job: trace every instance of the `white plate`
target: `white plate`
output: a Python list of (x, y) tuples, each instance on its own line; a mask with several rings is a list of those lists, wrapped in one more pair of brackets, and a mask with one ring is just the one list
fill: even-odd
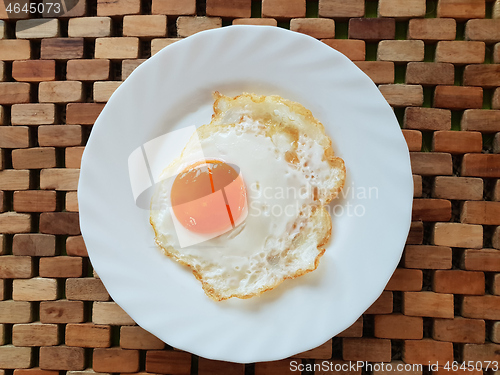
[[(245, 363), (281, 359), (318, 346), (348, 327), (377, 299), (398, 264), (410, 226), (413, 188), (408, 149), (392, 110), (371, 80), (343, 55), (313, 38), (279, 28), (258, 26), (233, 26), (202, 32), (168, 46), (136, 69), (111, 97), (95, 124), (84, 153), (78, 193), (81, 228), (92, 264), (112, 297), (137, 323), (170, 345), (206, 358)], [(133, 151), (148, 141), (173, 130), (208, 123), (212, 112), (212, 93), (215, 89), (228, 96), (246, 91), (261, 94), (276, 94), (304, 105), (324, 124), (337, 154), (345, 160), (347, 171), (346, 196), (334, 202), (337, 206), (333, 220), (333, 236), (317, 270), (298, 279), (286, 281), (274, 290), (252, 299), (215, 302), (206, 297), (199, 283), (188, 270), (162, 255), (155, 247), (148, 212), (135, 204), (129, 179), (128, 158)]]

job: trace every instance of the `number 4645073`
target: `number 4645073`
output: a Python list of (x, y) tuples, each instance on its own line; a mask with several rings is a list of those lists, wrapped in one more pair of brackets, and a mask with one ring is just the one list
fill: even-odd
[(29, 4), (25, 3), (24, 4), (18, 3), (9, 3), (6, 9), (6, 13), (39, 13), (41, 14), (53, 12), (54, 13), (61, 13), (61, 3), (33, 3)]

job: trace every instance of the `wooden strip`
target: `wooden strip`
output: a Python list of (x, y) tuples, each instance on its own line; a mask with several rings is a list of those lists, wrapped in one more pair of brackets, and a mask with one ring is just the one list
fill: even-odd
[(12, 65), (12, 77), (17, 81), (31, 82), (54, 81), (55, 79), (55, 60), (26, 60), (24, 61), (14, 61)]
[(491, 340), (492, 341), (496, 343), (500, 343), (500, 322), (495, 322), (493, 325), (490, 336)]
[(421, 106), (423, 103), (423, 89), (421, 85), (390, 84), (386, 85), (379, 85), (379, 89), (382, 94), (389, 104), (394, 107)]
[(16, 39), (34, 39), (51, 38), (58, 37), (60, 33), (59, 30), (59, 19), (30, 19), (26, 20), (20, 20), (16, 22)]
[(31, 215), (22, 213), (9, 212), (5, 212), (0, 214), (0, 233), (10, 234), (30, 232), (31, 230)]
[(4, 255), (0, 259), (1, 259), (0, 268), (0, 278), (21, 279), (31, 278), (34, 275), (33, 262), (31, 257), (27, 256)]
[(413, 174), (424, 175), (453, 175), (453, 170), (451, 154), (447, 153), (430, 153), (410, 152), (410, 158)]
[(0, 368), (6, 369), (27, 368), (31, 367), (32, 359), (31, 361), (32, 349), (28, 347), (16, 347), (12, 345), (5, 345), (0, 347)]
[[(157, 53), (164, 48), (182, 39), (183, 38), (156, 38), (151, 41), (151, 54), (152, 56)], [(125, 79), (130, 73), (131, 72), (126, 72), (129, 74), (125, 74), (122, 70), (122, 79)], [(130, 61), (139, 61), (143, 62), (142, 58), (141, 60), (127, 60)], [(134, 70), (136, 66), (133, 66)]]
[(430, 317), (447, 318), (453, 318), (454, 314), (454, 307), (453, 294), (444, 294), (425, 291), (420, 292), (404, 292), (403, 299), (403, 314), (410, 316)]
[(500, 132), (500, 110), (469, 109), (464, 111), (461, 122), (461, 129), (469, 131), (478, 131), (487, 133), (492, 132)]
[(394, 82), (394, 62), (370, 61), (355, 61), (355, 65), (359, 68), (371, 79), (377, 84), (388, 84)]
[(483, 272), (479, 272), (458, 270), (438, 270), (434, 273), (433, 284), (433, 290), (438, 293), (445, 293), (467, 295), (483, 295), (485, 292), (485, 277)]
[(120, 328), (120, 347), (127, 349), (155, 350), (164, 349), (165, 343), (152, 334), (142, 328), (138, 326), (124, 326)]
[(483, 200), (483, 180), (479, 178), (458, 177), (436, 176), (434, 183), (433, 196), (437, 198), (459, 200)]
[(462, 316), (469, 318), (477, 319), (498, 320), (500, 319), (500, 296), (485, 295), (483, 296), (464, 296), (462, 306)]
[(162, 14), (175, 16), (184, 15), (192, 15), (196, 14), (196, 0), (184, 0), (180, 2), (176, 0), (152, 0), (152, 14)]
[(60, 147), (77, 146), (81, 145), (82, 141), (82, 127), (79, 125), (42, 125), (38, 127), (38, 142), (41, 147), (47, 146)]
[(409, 232), (406, 243), (408, 245), (415, 245), (422, 244), (423, 242), (423, 237), (424, 231), (423, 226), (423, 222), (419, 221), (416, 221), (411, 223)]
[(48, 39), (42, 39), (41, 44), (41, 59), (67, 60), (74, 59), (83, 58), (84, 50), (84, 38), (50, 38)]
[[(96, 301), (108, 301), (110, 297), (101, 280), (91, 277), (87, 277), (83, 278), (74, 278), (66, 280), (66, 295), (69, 300)], [(138, 347), (133, 349), (139, 349)], [(77, 259), (82, 259), (80, 258), (74, 258)]]
[[(93, 96), (94, 102), (107, 102), (116, 89), (121, 85), (122, 81), (104, 81), (102, 82), (94, 82), (93, 89)], [(126, 61), (124, 59), (123, 63)], [(152, 54), (153, 56), (153, 49)], [(123, 69), (122, 74), (123, 76)]]
[[(364, 16), (365, 10), (365, 6), (364, 1), (360, 0), (352, 0), (347, 2), (340, 0), (319, 0), (319, 17), (340, 18), (360, 17)], [(305, 13), (305, 6), (304, 11)]]
[(258, 25), (273, 26), (277, 26), (277, 20), (273, 18), (240, 18), (238, 19), (234, 19), (232, 23), (234, 25)]
[(463, 41), (439, 41), (437, 44), (435, 61), (440, 62), (458, 64), (480, 64), (484, 62), (485, 54), (485, 42)]
[(493, 87), (500, 86), (500, 64), (489, 64), (487, 65), (480, 64), (476, 65), (466, 65), (464, 72), (464, 85), (472, 86)]
[(353, 61), (364, 61), (366, 52), (365, 49), (365, 41), (361, 40), (337, 39), (321, 39), (321, 41), (331, 47), (340, 52)]
[(412, 62), (407, 64), (406, 77), (406, 83), (409, 84), (434, 85), (452, 85), (454, 82), (455, 71), (453, 65), (448, 63), (413, 62)]
[(68, 25), (68, 36), (72, 38), (92, 38), (107, 37), (111, 35), (112, 22), (110, 17), (83, 17), (79, 18), (70, 18)]
[(132, 15), (123, 17), (123, 36), (134, 37), (145, 37), (149, 38), (158, 37), (165, 37), (167, 34), (167, 17), (164, 15)]
[(17, 279), (13, 280), (13, 287), (12, 296), (14, 300), (21, 301), (36, 301), (55, 300), (58, 298), (57, 281), (58, 280), (46, 278), (37, 277), (29, 279)]
[[(194, 34), (201, 31), (222, 27), (222, 19), (218, 17), (195, 17), (179, 16), (176, 21), (177, 27), (177, 35), (180, 37), (186, 37)], [(305, 15), (296, 15), (296, 17), (306, 16)]]
[(334, 20), (325, 18), (295, 18), (290, 21), (290, 30), (303, 33), (311, 36), (317, 38), (334, 38), (335, 34), (335, 25)]
[(430, 130), (451, 130), (451, 111), (443, 109), (415, 107), (416, 108), (410, 107), (405, 110), (404, 121), (404, 127), (409, 129)]
[(251, 17), (251, 0), (206, 0), (206, 12), (207, 16), (216, 16), (232, 18), (245, 17)]
[(82, 155), (85, 148), (83, 146), (79, 147), (67, 147), (65, 150), (65, 167), (67, 168), (71, 168), (76, 169), (80, 168)]
[(0, 301), (0, 323), (12, 324), (19, 323), (30, 323), (33, 319), (33, 310), (30, 302), (9, 300), (4, 301)]
[[(30, 143), (29, 128), (24, 126), (15, 126), (17, 127), (9, 126), (0, 126), (0, 147), (7, 148), (25, 148), (29, 147)], [(21, 172), (12, 171), (4, 170), (0, 172), (0, 181), (8, 177), (6, 176), (12, 177), (16, 175), (21, 175)]]
[(23, 60), (29, 60), (31, 57), (31, 52), (30, 43), (28, 40), (8, 39), (0, 39), (0, 60), (6, 61)]
[[(0, 104), (7, 104), (26, 103), (30, 102), (30, 83), (12, 82), (0, 82)], [(1, 51), (1, 45), (0, 48)]]
[(110, 61), (107, 59), (80, 59), (76, 60), (70, 60), (67, 62), (66, 75), (66, 79), (69, 80), (94, 81), (99, 80), (108, 80), (110, 73)]
[(43, 370), (38, 367), (34, 367), (36, 368), (20, 369), (14, 369), (13, 375), (59, 375), (59, 371), (47, 370)]
[(422, 195), (422, 176), (417, 175), (413, 175), (414, 194), (414, 198), (417, 197), (421, 197)]
[(449, 247), (425, 245), (406, 245), (404, 253), (404, 265), (406, 268), (429, 269), (450, 269), (452, 266), (452, 249)]
[(40, 218), (39, 227), (41, 233), (52, 234), (71, 235), (75, 235), (80, 234), (79, 221), (79, 217), (77, 213), (65, 212), (45, 212), (40, 214)]
[(79, 169), (58, 168), (42, 169), (40, 175), (40, 189), (58, 190), (65, 191), (77, 190), (80, 171)]
[(30, 139), (29, 128), (24, 126), (0, 126), (0, 148), (26, 148), (30, 146)]
[(82, 236), (69, 236), (66, 240), (66, 251), (68, 255), (73, 256), (77, 256), (88, 257), (87, 251)]
[(488, 368), (492, 362), (497, 364), (500, 359), (500, 345), (491, 343), (484, 344), (465, 344), (463, 351), (463, 360), (466, 361), (482, 362), (482, 366), (484, 369)]
[(83, 98), (83, 91), (82, 82), (78, 81), (56, 81), (52, 82), (41, 82), (39, 85), (39, 92), (38, 94), (40, 102), (59, 103), (80, 102)]
[(484, 271), (491, 272), (500, 272), (500, 251), (493, 249), (487, 249), (475, 250), (469, 249), (464, 252), (462, 263), (464, 268), (468, 270)]
[(350, 39), (362, 39), (368, 41), (390, 40), (395, 38), (395, 20), (391, 18), (351, 18), (349, 21), (348, 30)]
[(427, 42), (445, 40), (455, 40), (456, 36), (456, 23), (455, 19), (447, 18), (423, 18), (419, 19), (412, 19), (409, 21), (408, 34), (408, 39), (413, 39), (422, 40)]
[(470, 40), (476, 40), (483, 41), (487, 43), (493, 43), (500, 42), (500, 21), (497, 19), (472, 19), (467, 21), (465, 29), (465, 39)]
[(419, 340), (423, 338), (423, 319), (420, 317), (413, 317), (400, 314), (391, 314), (389, 315), (376, 315), (374, 318), (374, 336), (378, 338), (395, 339), (412, 339)]
[(81, 301), (74, 301), (59, 300), (55, 301), (42, 301), (40, 304), (40, 321), (43, 323), (79, 323), (84, 321), (84, 303)]
[[(146, 60), (144, 59), (136, 59), (132, 60), (123, 60), (122, 63), (122, 80), (125, 80), (133, 71), (138, 66), (143, 62)], [(154, 41), (153, 39), (152, 43), (152, 45)], [(153, 55), (153, 50), (152, 53)]]
[(483, 227), (479, 225), (475, 225), (458, 223), (437, 223), (434, 225), (433, 242), (436, 245), (466, 248), (481, 248), (483, 243)]
[(36, 147), (32, 148), (24, 149), (19, 149), (13, 150), (11, 155), (12, 159), (12, 165), (14, 169), (31, 169), (52, 168), (56, 166), (56, 155), (55, 148), (51, 147)]
[(481, 133), (477, 132), (438, 131), (433, 133), (433, 151), (440, 152), (447, 152), (453, 154), (463, 154), (473, 152), (481, 153), (483, 142)]
[(500, 155), (488, 154), (465, 154), (463, 159), (462, 166), (461, 175), (464, 176), (480, 177), (493, 178), (500, 178)]
[(97, 16), (101, 17), (104, 16), (114, 16), (132, 14), (140, 14), (140, 0), (113, 0), (109, 1), (103, 0), (97, 0)]
[(364, 360), (372, 362), (387, 362), (391, 360), (391, 341), (386, 339), (368, 338), (344, 338), (342, 341), (342, 356), (344, 360), (357, 361)]
[(82, 276), (83, 269), (83, 265), (82, 258), (78, 257), (58, 256), (59, 257), (51, 257), (41, 258), (39, 262), (39, 274), (41, 277), (62, 278), (74, 278)]
[(362, 337), (363, 335), (363, 318), (362, 316), (355, 321), (352, 325), (340, 333), (335, 336), (336, 337)]
[(36, 125), (55, 124), (55, 104), (47, 104), (31, 103), (29, 104), (16, 104), (12, 105), (11, 110), (11, 125)]
[(421, 340), (404, 340), (403, 354), (402, 358), (405, 363), (414, 364), (424, 364), (440, 362), (442, 363), (453, 362), (454, 359), (453, 354), (453, 344), (450, 342), (444, 342), (427, 339)]
[(60, 341), (58, 326), (55, 324), (43, 324), (36, 322), (37, 323), (23, 324), (14, 324), (12, 331), (12, 343), (16, 346), (51, 346), (58, 345)]
[(83, 348), (68, 347), (60, 345), (62, 346), (44, 347), (40, 347), (39, 362), (40, 368), (50, 370), (83, 370), (85, 367), (85, 353)]
[(402, 132), (406, 142), (408, 146), (409, 151), (420, 151), (422, 147), (422, 134), (421, 132), (417, 130), (413, 130), (403, 129)]
[(100, 113), (104, 107), (104, 104), (94, 103), (69, 103), (66, 108), (66, 124), (93, 125)]
[(421, 17), (425, 16), (426, 12), (426, 4), (425, 0), (410, 0), (405, 2), (404, 6), (397, 0), (379, 0), (378, 11), (378, 17), (390, 17), (406, 19), (414, 17)]
[(39, 256), (54, 256), (56, 252), (55, 241), (55, 236), (51, 235), (35, 233), (28, 234), (17, 234), (13, 236), (12, 252), (14, 255)]
[(452, 86), (437, 86), (435, 90), (434, 99), (434, 106), (440, 108), (459, 109), (482, 108), (483, 100), (483, 92), (482, 88), (478, 87)]
[[(135, 322), (123, 310), (119, 305), (114, 302), (93, 302), (92, 318), (92, 322), (96, 324), (124, 325), (135, 325)], [(154, 370), (150, 372), (155, 372)]]
[(188, 352), (172, 351), (162, 351), (152, 350), (146, 352), (146, 371), (153, 373), (172, 373), (182, 375), (189, 375), (191, 372), (191, 356)]
[(364, 314), (388, 314), (392, 313), (393, 309), (393, 296), (392, 292), (388, 291), (383, 291), (377, 300), (366, 310)]
[(94, 53), (96, 59), (110, 59), (114, 60), (119, 59), (134, 59), (138, 58), (139, 50), (139, 39), (135, 37), (111, 37), (107, 38), (97, 38), (95, 42), (95, 55)]
[(13, 203), (13, 207), (16, 212), (48, 212), (56, 210), (56, 191), (51, 191), (28, 190), (24, 191), (18, 191), (14, 192)]
[(65, 344), (68, 346), (95, 348), (105, 348), (111, 346), (111, 325), (96, 325), (92, 323), (85, 323), (83, 324), (67, 324), (65, 331)]
[(438, 221), (450, 221), (452, 214), (452, 208), (450, 200), (438, 199), (414, 199), (413, 203), (412, 214), (412, 221), (429, 221), (433, 222)]
[(385, 288), (385, 290), (394, 291), (420, 291), (422, 288), (422, 282), (423, 278), (421, 270), (407, 269), (401, 268), (397, 268), (390, 279)]
[(485, 18), (485, 0), (439, 0), (437, 8), (437, 16), (443, 18), (453, 18), (461, 20), (473, 18)]
[(500, 225), (500, 202), (474, 201), (466, 201), (462, 207), (461, 216), (461, 222), (469, 224), (496, 225)]
[(420, 40), (384, 40), (379, 43), (377, 51), (377, 60), (384, 61), (404, 62), (417, 61), (423, 61), (424, 57), (424, 42)]
[(468, 319), (459, 317), (452, 319), (435, 319), (433, 323), (433, 336), (434, 340), (463, 343), (483, 343), (485, 340), (485, 320)]

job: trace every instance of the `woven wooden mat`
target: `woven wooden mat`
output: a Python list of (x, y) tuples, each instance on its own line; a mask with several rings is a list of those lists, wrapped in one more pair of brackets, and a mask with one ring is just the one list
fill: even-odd
[[(267, 24), (310, 34), (347, 55), (376, 82), (397, 115), (412, 154), (415, 192), (412, 227), (401, 263), (381, 296), (353, 326), (318, 348), (296, 356), (295, 365), (330, 364), (339, 366), (353, 361), (384, 362), (396, 365), (422, 363), (425, 367), (398, 372), (409, 374), (493, 374), (500, 357), (500, 88), (500, 2), (480, 0), (160, 0), (95, 0), (65, 1), (62, 11), (36, 8), (51, 20), (40, 23), (40, 14), (30, 14), (28, 0), (6, 0), (0, 10), (0, 76), (0, 278), (0, 375), (90, 375), (96, 373), (225, 374), (258, 375), (296, 373), (289, 360), (245, 365), (211, 361), (171, 348), (139, 327), (111, 299), (91, 266), (80, 234), (76, 193), (81, 155), (96, 118), (113, 91), (143, 61), (167, 45), (202, 30), (234, 24)], [(441, 365), (471, 361), (473, 371), (428, 367), (438, 360)], [(345, 369), (341, 373), (389, 374), (379, 368)], [(333, 373), (325, 367), (316, 369), (315, 374)], [(314, 373), (307, 366), (304, 373)]]

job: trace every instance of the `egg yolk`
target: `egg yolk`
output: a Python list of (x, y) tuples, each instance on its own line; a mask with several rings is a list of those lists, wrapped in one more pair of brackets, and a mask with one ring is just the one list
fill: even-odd
[(172, 207), (177, 220), (188, 230), (198, 233), (214, 233), (232, 229), (246, 208), (246, 189), (242, 178), (233, 167), (221, 161), (215, 160), (199, 161), (189, 166), (175, 178), (172, 186), (171, 197)]

